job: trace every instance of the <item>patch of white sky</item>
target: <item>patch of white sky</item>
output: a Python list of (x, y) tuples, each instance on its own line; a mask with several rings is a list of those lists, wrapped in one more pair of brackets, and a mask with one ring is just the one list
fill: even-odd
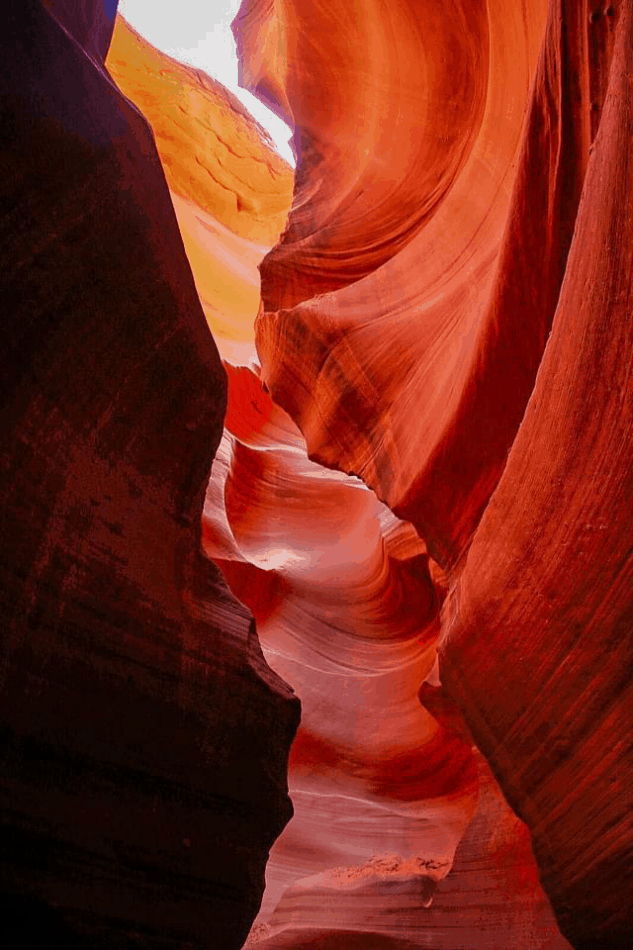
[(179, 61), (203, 70), (218, 80), (239, 98), (246, 108), (269, 133), (278, 151), (292, 166), (296, 164), (288, 142), (292, 132), (287, 125), (252, 94), (238, 86), (238, 63), (235, 42), (229, 26), (240, 6), (240, 0), (120, 0), (118, 10), (138, 33), (159, 49)]

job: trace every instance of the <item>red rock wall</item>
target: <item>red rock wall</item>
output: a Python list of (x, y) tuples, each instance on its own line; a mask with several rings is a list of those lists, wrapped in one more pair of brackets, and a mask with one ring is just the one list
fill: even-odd
[[(246, 945), (261, 950), (285, 950), (314, 947), (320, 950), (364, 950), (369, 947), (384, 950), (418, 950), (423, 947), (438, 950), (456, 950), (467, 946), (489, 950), (521, 946), (533, 950), (564, 950), (570, 945), (557, 933), (549, 906), (537, 880), (527, 829), (511, 812), (485, 765), (479, 763), (480, 794), (477, 810), (457, 850), (451, 871), (431, 895), (411, 873), (392, 878), (388, 886), (376, 876), (372, 879), (345, 879), (344, 875), (301, 882), (288, 890), (257, 940), (250, 939)], [(350, 922), (362, 923), (362, 929), (356, 931)]]
[[(631, 574), (630, 261), (633, 184), (629, 167), (631, 128), (631, 4), (582, 2), (457, 4), (444, 7), (438, 25), (434, 4), (359, 2), (340, 10), (329, 3), (246, 0), (237, 21), (246, 85), (268, 96), (297, 123), (301, 159), (288, 229), (261, 269), (265, 310), (257, 324), (262, 382), (300, 428), (311, 460), (359, 476), (399, 517), (413, 524), (432, 558), (446, 573), (449, 596), (441, 615), (439, 675), (445, 694), (424, 687), (421, 698), (441, 717), (447, 691), (461, 709), (511, 804), (530, 829), (539, 872), (563, 930), (576, 947), (629, 946), (632, 937), (631, 902), (631, 703)], [(344, 946), (343, 937), (321, 931), (317, 946)], [(304, 945), (278, 933), (269, 946)], [(481, 927), (458, 945), (479, 946)]]
[[(630, 946), (633, 884), (633, 816), (630, 799), (633, 725), (632, 644), (633, 608), (633, 456), (632, 377), (633, 167), (630, 151), (633, 128), (631, 73), (633, 66), (633, 9), (625, 2), (617, 9), (619, 19), (604, 106), (591, 151), (572, 243), (551, 332), (533, 392), (501, 480), (475, 536), (449, 610), (442, 666), (448, 687), (466, 711), (479, 744), (493, 764), (511, 803), (528, 823), (545, 885), (574, 946)], [(483, 637), (503, 676), (498, 687), (491, 691), (480, 653)]]
[(511, 813), (492, 777), (479, 763), (462, 716), (434, 686), (427, 685), (419, 702), (419, 681), (434, 677), (445, 577), (410, 524), (400, 522), (358, 481), (308, 461), (300, 432), (264, 391), (254, 371), (229, 367), (229, 410), (205, 505), (202, 542), (221, 568), (235, 594), (254, 612), (266, 660), (299, 693), (303, 717), (289, 760), (289, 786), (296, 814), (273, 848), (266, 872), (267, 888), (259, 917), (247, 947), (353, 946), (355, 940), (375, 941), (378, 946), (430, 947), (455, 950), (461, 947), (566, 948), (540, 885), (526, 827)]
[(241, 947), (261, 901), (267, 852), (291, 813), (286, 778), (288, 748), (298, 720), (298, 701), (262, 659), (251, 615), (230, 593), (199, 545), (203, 497), (226, 408), (226, 377), (196, 293), (151, 130), (103, 69), (101, 22), (86, 6), (26, 1), (0, 13), (0, 162), (2, 343), (0, 496), (2, 515), (0, 717), (3, 744), (0, 756), (0, 934), (6, 947)]

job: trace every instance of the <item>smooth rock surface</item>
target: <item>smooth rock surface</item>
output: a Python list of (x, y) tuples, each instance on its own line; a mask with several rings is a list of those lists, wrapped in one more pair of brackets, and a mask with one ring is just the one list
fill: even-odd
[[(528, 407), (501, 480), (475, 536), (461, 578), (452, 595), (441, 666), (446, 685), (464, 709), (482, 751), (489, 757), (510, 801), (530, 827), (543, 880), (571, 942), (580, 948), (629, 947), (633, 928), (633, 813), (631, 802), (633, 751), (633, 424), (632, 331), (633, 167), (629, 145), (633, 134), (633, 6), (623, 2), (601, 121), (594, 141), (568, 261), (550, 337)], [(483, 639), (503, 677), (492, 691), (480, 650)]]
[(396, 861), (390, 862), (391, 879), (355, 879), (343, 869), (329, 880), (302, 880), (286, 892), (268, 923), (253, 931), (245, 947), (260, 950), (298, 950), (307, 946), (323, 950), (364, 950), (369, 947), (383, 950), (418, 950), (425, 947), (435, 950), (498, 950), (501, 946), (528, 950), (564, 950), (570, 946), (557, 930), (553, 915), (538, 882), (526, 827), (511, 813), (487, 767), (479, 761), (480, 798), (472, 821), (457, 850), (452, 870), (438, 888), (426, 886), (424, 878), (405, 874), (398, 880), (394, 873)]
[(377, 941), (376, 946), (489, 947), (567, 948), (539, 882), (526, 828), (510, 811), (489, 772), (478, 763), (463, 716), (435, 685), (418, 692), (421, 679), (434, 680), (445, 578), (411, 525), (399, 521), (358, 481), (308, 461), (304, 441), (289, 417), (267, 395), (253, 369), (229, 367), (229, 404), (225, 431), (207, 493), (203, 526), (204, 548), (221, 568), (234, 592), (254, 612), (266, 660), (299, 693), (303, 718), (290, 756), (289, 785), (296, 814), (273, 848), (266, 872), (267, 886), (260, 914), (247, 943), (247, 947), (355, 946), (354, 940)]
[[(474, 740), (491, 764), (511, 805), (528, 825), (542, 881), (564, 932), (577, 948), (628, 947), (633, 939), (631, 860), (632, 707), (631, 446), (630, 336), (633, 182), (630, 171), (632, 10), (629, 0), (603, 5), (592, 0), (443, 5), (360, 1), (344, 14), (335, 3), (244, 0), (237, 22), (246, 85), (266, 95), (296, 123), (300, 156), (293, 207), (283, 240), (262, 264), (263, 312), (256, 323), (262, 382), (299, 427), (311, 460), (361, 478), (398, 517), (412, 525), (430, 557), (443, 570), (449, 594), (439, 620), (441, 698), (423, 688), (420, 697), (464, 734), (457, 709), (464, 713)], [(432, 84), (440, 76), (445, 97)]]

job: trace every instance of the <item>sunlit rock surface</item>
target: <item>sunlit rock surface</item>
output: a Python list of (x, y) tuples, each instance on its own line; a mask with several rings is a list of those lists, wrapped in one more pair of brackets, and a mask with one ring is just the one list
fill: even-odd
[(200, 550), (200, 526), (204, 492), (226, 409), (226, 377), (198, 299), (149, 125), (114, 85), (102, 64), (108, 41), (102, 32), (114, 5), (25, 2), (0, 13), (0, 187), (2, 332), (0, 501), (2, 514), (0, 681), (0, 944), (6, 948), (240, 947), (259, 908), (268, 850), (291, 814), (286, 779), (288, 749), (298, 720), (298, 701), (264, 662), (250, 614), (229, 592), (218, 571)]
[(194, 203), (232, 231), (269, 248), (275, 243), (284, 227), (293, 186), (293, 171), (274, 149), (268, 134), (222, 84), (202, 71), (178, 62), (156, 49), (138, 34), (122, 17), (118, 15), (107, 59), (107, 68), (121, 89), (141, 110), (152, 127), (170, 190)]
[[(457, 703), (448, 717), (459, 730), (459, 708), (510, 802), (529, 827), (539, 871), (563, 931), (577, 947), (627, 947), (632, 942), (633, 832), (629, 790), (632, 782), (633, 466), (631, 287), (633, 208), (631, 65), (633, 30), (631, 0), (602, 5), (584, 0), (434, 4), (401, 0), (388, 4), (245, 0), (235, 25), (243, 60), (243, 80), (297, 124), (301, 158), (287, 232), (262, 265), (263, 312), (256, 327), (262, 382), (300, 428), (312, 460), (360, 477), (397, 516), (413, 525), (432, 559), (444, 572), (449, 593), (440, 616), (438, 680)], [(482, 924), (459, 945), (477, 947)], [(278, 910), (289, 906), (304, 889), (287, 892)], [(442, 694), (428, 708), (450, 708)], [(273, 934), (271, 946), (296, 946)], [(318, 937), (325, 948), (344, 938)]]
[(201, 71), (179, 63), (152, 47), (118, 16), (107, 60), (107, 68), (123, 92), (137, 105), (151, 124), (171, 194), (185, 248), (194, 276), (198, 294), (221, 355), (232, 362), (247, 363), (254, 354), (253, 328), (260, 304), (260, 281), (257, 267), (268, 249), (276, 242), (285, 225), (293, 187), (293, 169), (276, 153), (268, 136), (233, 95), (218, 82)]

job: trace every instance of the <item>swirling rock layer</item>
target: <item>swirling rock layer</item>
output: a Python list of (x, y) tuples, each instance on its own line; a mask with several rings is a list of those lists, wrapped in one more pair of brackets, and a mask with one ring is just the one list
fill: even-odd
[(564, 950), (569, 946), (556, 930), (551, 912), (537, 879), (526, 828), (510, 811), (486, 766), (479, 762), (480, 799), (472, 821), (458, 848), (451, 872), (437, 889), (425, 888), (420, 878), (405, 874), (400, 878), (348, 881), (340, 874), (336, 880), (301, 882), (286, 892), (255, 945), (258, 950), (283, 950), (311, 947), (326, 950), (375, 947), (384, 950), (417, 950), (422, 947), (438, 950), (460, 950), (466, 946), (483, 950), (496, 950), (501, 947), (520, 947), (529, 950)]
[[(555, 897), (562, 922), (577, 947), (628, 946), (633, 930), (630, 903), (623, 906), (622, 895), (633, 893), (633, 815), (624, 788), (630, 787), (633, 752), (633, 686), (631, 680), (633, 608), (633, 504), (632, 329), (633, 167), (628, 146), (633, 130), (630, 77), (633, 66), (633, 9), (623, 3), (604, 107), (589, 163), (574, 236), (550, 338), (527, 410), (499, 485), (474, 538), (452, 606), (458, 613), (448, 631), (443, 664), (447, 684), (467, 713), (482, 749), (493, 763), (511, 801), (530, 826), (545, 885)], [(502, 688), (491, 692), (476, 654), (482, 631), (504, 674)], [(547, 719), (536, 709), (547, 696)]]
[(297, 123), (301, 157), (289, 227), (262, 267), (263, 313), (256, 324), (262, 381), (302, 431), (310, 459), (362, 478), (398, 516), (413, 525), (431, 557), (445, 572), (449, 595), (441, 616), (439, 677), (462, 711), (511, 804), (529, 828), (541, 876), (563, 930), (577, 947), (628, 946), (631, 940), (631, 809), (626, 793), (633, 775), (631, 741), (632, 581), (630, 332), (633, 181), (630, 170), (632, 5), (560, 0), (437, 6), (405, 0), (387, 5), (359, 0), (345, 15), (330, 3), (246, 0), (238, 18), (245, 80)]
[(538, 880), (527, 831), (509, 810), (489, 773), (480, 770), (463, 717), (430, 684), (419, 702), (418, 683), (433, 675), (445, 578), (412, 526), (398, 521), (360, 482), (308, 461), (301, 433), (266, 393), (252, 369), (229, 367), (229, 404), (224, 435), (207, 493), (203, 530), (204, 549), (220, 565), (234, 592), (254, 612), (267, 661), (296, 689), (302, 700), (302, 720), (290, 757), (289, 785), (296, 815), (271, 852), (264, 903), (247, 947), (354, 946), (353, 940), (375, 941), (377, 946), (428, 946), (456, 950), (466, 942), (472, 947), (566, 948)]
[(288, 748), (298, 719), (297, 699), (263, 661), (251, 617), (200, 550), (200, 522), (205, 484), (222, 429), (227, 380), (201, 310), (149, 126), (111, 81), (101, 61), (107, 47), (102, 28), (113, 6), (28, 1), (0, 13), (0, 163), (2, 340), (0, 497), (2, 513), (0, 716), (2, 735), (0, 762), (0, 929), (5, 947), (240, 947), (260, 904), (267, 852), (291, 813), (286, 781)]

